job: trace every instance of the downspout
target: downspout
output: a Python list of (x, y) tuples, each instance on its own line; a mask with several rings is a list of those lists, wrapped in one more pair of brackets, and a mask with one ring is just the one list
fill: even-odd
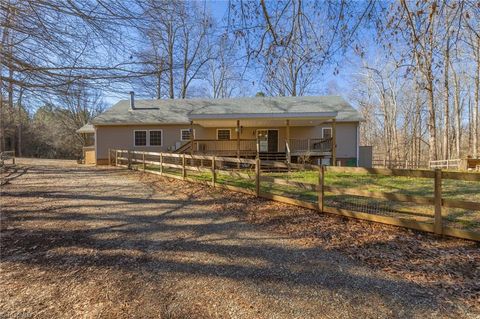
[(98, 127), (94, 126), (94, 138), (95, 154), (95, 165), (99, 164), (98, 163), (98, 157), (97, 140), (97, 128)]
[(357, 122), (356, 135), (356, 165), (358, 168), (359, 164), (359, 150), (360, 134), (359, 135), (360, 127), (359, 129), (360, 122)]

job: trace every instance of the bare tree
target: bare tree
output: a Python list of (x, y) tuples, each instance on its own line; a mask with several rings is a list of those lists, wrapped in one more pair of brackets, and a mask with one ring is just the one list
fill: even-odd
[(234, 19), (232, 23), (235, 34), (244, 40), (248, 61), (253, 61), (262, 67), (263, 75), (263, 87), (271, 95), (288, 95), (293, 96), (305, 94), (315, 81), (318, 80), (325, 66), (335, 60), (351, 42), (358, 28), (364, 21), (373, 7), (373, 2), (369, 2), (364, 5), (357, 5), (346, 2), (288, 0), (271, 2), (259, 1), (246, 1), (232, 5)]

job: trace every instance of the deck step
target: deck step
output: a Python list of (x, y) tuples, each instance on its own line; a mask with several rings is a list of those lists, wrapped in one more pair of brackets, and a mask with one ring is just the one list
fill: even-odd
[[(258, 154), (261, 161), (270, 161), (285, 162), (286, 164), (287, 158), (286, 153), (284, 152), (262, 152)], [(286, 168), (276, 167), (272, 167), (268, 164), (261, 164), (261, 170), (267, 172), (284, 172), (288, 170)]]
[(259, 155), (260, 160), (281, 161), (286, 161), (286, 153), (284, 152), (260, 152)]

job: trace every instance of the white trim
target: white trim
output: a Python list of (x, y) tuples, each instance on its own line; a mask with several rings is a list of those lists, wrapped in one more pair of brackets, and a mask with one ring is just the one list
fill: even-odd
[[(183, 136), (182, 132), (185, 131), (189, 131), (190, 133), (190, 128), (186, 128), (188, 129), (180, 129), (180, 141), (188, 141), (191, 139), (184, 139), (182, 138)], [(193, 137), (195, 140), (195, 129), (193, 129)]]
[[(258, 128), (260, 129), (256, 129), (255, 134), (256, 139), (258, 140), (258, 131), (267, 131), (267, 143), (268, 143), (268, 132), (269, 130), (273, 130), (277, 131), (277, 148), (276, 152), (279, 152), (280, 144), (280, 131), (279, 129), (263, 128)], [(267, 144), (267, 148), (268, 148), (268, 144)], [(267, 151), (268, 153), (268, 150)]]
[(331, 126), (329, 127), (322, 127), (322, 139), (326, 138), (325, 137), (324, 131), (328, 129), (331, 131), (330, 134), (331, 132), (330, 136), (333, 137), (333, 130)]
[(219, 130), (228, 130), (229, 132), (229, 137), (231, 137), (227, 140), (232, 140), (232, 138), (231, 129), (229, 128), (217, 128), (216, 131), (216, 140), (219, 140), (218, 135)]
[[(148, 130), (148, 140), (147, 138), (148, 143), (147, 143), (149, 147), (163, 147), (163, 139), (164, 135), (163, 133), (163, 129), (151, 129), (153, 130)], [(162, 144), (158, 145), (151, 145), (150, 142), (150, 132), (154, 132), (152, 131), (159, 132), (157, 131), (161, 132), (161, 138), (160, 143)]]
[[(94, 125), (94, 139), (95, 155), (95, 165), (97, 164), (98, 160), (98, 154), (97, 137), (97, 129)], [(107, 150), (108, 152), (108, 149)], [(110, 166), (110, 163), (109, 164)]]
[[(105, 127), (112, 126), (157, 126), (161, 125), (163, 126), (186, 125), (190, 125), (190, 122), (125, 122), (117, 123), (99, 122), (93, 121), (92, 124), (96, 126), (107, 126)], [(358, 119), (354, 120), (350, 119), (336, 119), (337, 123), (341, 122), (342, 123), (351, 123), (366, 122), (366, 120), (364, 119)], [(285, 119), (287, 119), (291, 118), (290, 116), (286, 116)], [(214, 120), (214, 118), (205, 118), (207, 119)], [(200, 123), (196, 123), (194, 124), (202, 126), (201, 125)], [(317, 119), (318, 121), (318, 118), (314, 118), (312, 119)]]
[[(148, 141), (149, 143), (148, 138), (148, 130), (133, 130), (133, 147), (144, 147), (148, 146)], [(136, 132), (145, 132), (146, 136), (146, 140), (145, 143), (147, 144), (143, 145), (136, 145), (136, 141), (135, 138)]]
[(359, 123), (357, 123), (356, 134), (356, 152), (357, 156), (356, 157), (356, 165), (358, 168), (359, 164), (359, 151), (360, 133), (360, 127)]

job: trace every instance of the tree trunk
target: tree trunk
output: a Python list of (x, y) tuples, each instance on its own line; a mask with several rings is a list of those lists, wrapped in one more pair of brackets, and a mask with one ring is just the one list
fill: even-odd
[(22, 105), (22, 99), (23, 93), (21, 89), (20, 91), (17, 104), (18, 104), (18, 121), (17, 132), (18, 136), (17, 147), (17, 151), (16, 155), (20, 157), (22, 156), (22, 119), (23, 115), (22, 110), (23, 110)]
[(189, 47), (189, 38), (188, 34), (185, 34), (185, 40), (184, 38), (185, 44), (183, 60), (183, 72), (182, 83), (181, 94), (181, 98), (184, 99), (186, 98), (187, 86), (187, 80), (189, 65), (188, 57)]
[(460, 106), (460, 86), (458, 77), (455, 71), (452, 69), (453, 70), (454, 82), (454, 88), (455, 92), (454, 99), (454, 107), (455, 119), (454, 123), (455, 133), (455, 142), (456, 158), (459, 159), (461, 158), (461, 116), (460, 111), (461, 113)]
[(477, 41), (476, 64), (475, 87), (475, 100), (473, 106), (473, 154), (474, 158), (479, 158), (479, 122), (479, 114), (480, 100), (479, 102), (480, 96), (480, 56), (480, 38), (478, 38)]
[(446, 49), (445, 48), (444, 59), (444, 100), (444, 128), (443, 149), (444, 153), (443, 159), (448, 160), (449, 158), (449, 125), (450, 127), (449, 118), (449, 62), (450, 58), (449, 57), (449, 40), (447, 40)]
[(429, 116), (428, 120), (429, 142), (429, 160), (437, 160), (437, 152), (436, 117), (434, 95), (433, 79), (429, 76), (427, 92), (428, 92), (428, 100)]
[(163, 71), (163, 61), (162, 61), (159, 66), (159, 68), (157, 74), (157, 84), (156, 97), (157, 99), (161, 99), (161, 79)]
[(173, 58), (174, 42), (173, 27), (171, 23), (169, 25), (168, 38), (168, 42), (169, 50), (168, 48), (169, 69), (169, 95), (170, 99), (174, 99), (174, 80), (173, 69), (174, 67)]

